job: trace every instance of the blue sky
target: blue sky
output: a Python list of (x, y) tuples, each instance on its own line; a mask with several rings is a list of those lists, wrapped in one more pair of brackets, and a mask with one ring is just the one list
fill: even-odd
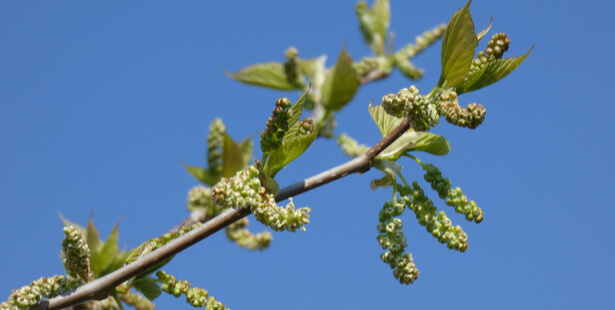
[[(164, 269), (205, 289), (232, 309), (446, 309), (546, 309), (607, 308), (613, 304), (614, 211), (610, 194), (615, 184), (615, 165), (612, 159), (615, 127), (608, 117), (615, 113), (611, 95), (613, 62), (613, 3), (605, 1), (566, 3), (558, 1), (475, 1), (470, 6), (477, 29), (485, 28), (493, 14), (492, 34), (504, 31), (513, 39), (508, 55), (520, 56), (536, 43), (533, 53), (515, 72), (496, 85), (461, 97), (461, 103), (480, 102), (488, 111), (485, 123), (474, 132), (444, 124), (432, 130), (451, 141), (452, 151), (445, 158), (417, 154), (425, 162), (432, 162), (485, 211), (485, 220), (478, 226), (450, 213), (453, 221), (462, 225), (469, 236), (470, 249), (464, 254), (447, 250), (415, 224), (411, 213), (403, 216), (409, 247), (422, 274), (413, 286), (400, 286), (378, 257), (381, 251), (376, 240), (377, 211), (390, 196), (389, 190), (370, 191), (368, 182), (379, 174), (354, 175), (294, 198), (297, 205), (312, 207), (311, 222), (306, 233), (275, 233), (271, 249), (251, 253), (226, 241), (219, 233), (179, 255)], [(213, 119), (221, 116), (234, 139), (256, 136), (262, 129), (277, 97), (286, 96), (295, 101), (299, 95), (243, 85), (224, 77), (223, 70), (234, 71), (256, 62), (282, 61), (285, 48), (295, 45), (304, 59), (328, 54), (330, 66), (343, 45), (356, 60), (370, 53), (360, 37), (353, 1), (163, 2), (36, 2), (1, 1), (0, 6), (0, 206), (1, 263), (0, 300), (5, 300), (11, 291), (39, 277), (63, 273), (59, 252), (63, 234), (58, 212), (73, 221), (85, 224), (91, 212), (104, 237), (120, 219), (120, 245), (129, 249), (172, 228), (186, 216), (185, 201), (188, 190), (199, 183), (182, 168), (181, 163), (205, 164), (207, 128)], [(366, 110), (369, 102), (414, 83), (396, 73), (386, 80), (364, 86), (339, 115), (337, 133), (346, 132), (363, 143), (375, 144), (381, 136)], [(392, 25), (397, 49), (430, 27), (447, 20), (465, 1), (392, 1)], [(318, 140), (303, 156), (277, 175), (281, 187), (347, 161), (332, 141)], [(427, 73), (416, 85), (427, 93), (439, 79), (440, 44), (413, 61)], [(183, 301), (164, 295), (157, 300), (158, 309), (190, 309)], [(404, 160), (406, 178), (423, 178), (420, 168)], [(262, 229), (252, 217), (252, 228)]]

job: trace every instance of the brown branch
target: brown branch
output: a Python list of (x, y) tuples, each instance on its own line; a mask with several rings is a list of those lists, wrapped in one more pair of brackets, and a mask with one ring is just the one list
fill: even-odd
[[(251, 213), (250, 209), (229, 209), (182, 236), (168, 243), (162, 247), (109, 274), (61, 295), (41, 302), (31, 309), (60, 309), (76, 305), (94, 299), (98, 300), (108, 297), (114, 288), (126, 281), (146, 271), (155, 265), (171, 257), (206, 238), (218, 231)], [(343, 164), (281, 189), (276, 198), (278, 202), (318, 187), (353, 173), (368, 171), (374, 158), (400, 136), (410, 128), (408, 122), (404, 119), (393, 131), (365, 153)]]

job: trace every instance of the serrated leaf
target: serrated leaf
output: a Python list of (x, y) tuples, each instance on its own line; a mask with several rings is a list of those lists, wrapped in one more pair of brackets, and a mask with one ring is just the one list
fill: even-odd
[(450, 145), (446, 139), (436, 134), (425, 132), (418, 132), (408, 131), (401, 136), (384, 150), (376, 158), (395, 161), (405, 154), (412, 151), (420, 151), (429, 153), (435, 155), (446, 155), (450, 150)]
[(103, 244), (98, 231), (94, 224), (92, 220), (92, 215), (90, 215), (85, 236), (87, 245), (93, 253), (91, 254), (94, 254), (94, 252), (98, 252), (100, 248)]
[(492, 60), (479, 70), (468, 76), (467, 80), (456, 90), (458, 94), (465, 93), (483, 88), (492, 84), (502, 79), (516, 69), (529, 55), (532, 51), (534, 47), (532, 47), (527, 53), (521, 56), (510, 58), (504, 58)]
[(128, 258), (130, 254), (131, 253), (123, 250), (121, 252), (117, 254), (111, 264), (107, 266), (107, 268), (101, 274), (105, 275), (114, 271), (118, 269), (123, 266), (125, 262)]
[(486, 34), (490, 29), (492, 25), (492, 22), (493, 16), (491, 16), (489, 26), (485, 29), (481, 31), (481, 32), (477, 34), (477, 41), (480, 41)]
[(103, 275), (105, 270), (113, 263), (119, 250), (118, 242), (119, 238), (119, 223), (117, 223), (112, 230), (104, 244), (100, 250), (95, 256), (91, 257), (91, 267), (94, 273), (96, 279), (97, 278)]
[(183, 163), (184, 168), (194, 177), (200, 181), (210, 186), (213, 186), (220, 180), (221, 176), (211, 174), (209, 170), (207, 169), (195, 166), (191, 166), (184, 164)]
[(148, 300), (152, 301), (161, 295), (162, 291), (156, 280), (150, 277), (144, 277), (132, 282), (135, 288), (135, 289), (143, 294)]
[(311, 84), (308, 89), (298, 100), (289, 110), (290, 116), (288, 123), (290, 126), (289, 130), (285, 133), (284, 138), (289, 137), (287, 138), (292, 138), (296, 136), (300, 126), (298, 122), (303, 112), (303, 105), (311, 87)]
[[(245, 168), (249, 162), (251, 155), (252, 150), (245, 146), (251, 144), (250, 139), (246, 139), (241, 143), (235, 143), (229, 135), (225, 133), (224, 136), (224, 142), (222, 156), (222, 177), (230, 178), (235, 175), (237, 171)], [(246, 154), (250, 154), (249, 156)]]
[(322, 102), (326, 111), (331, 112), (339, 111), (342, 108), (353, 98), (359, 87), (359, 80), (353, 67), (353, 60), (346, 52), (344, 47), (339, 55), (336, 65), (328, 72), (321, 90), (322, 96)]
[(279, 171), (306, 151), (315, 139), (318, 133), (316, 131), (310, 134), (298, 136), (288, 139), (284, 139), (281, 146), (270, 153), (264, 168), (265, 174), (270, 177), (274, 177)]
[(267, 63), (257, 64), (246, 67), (235, 73), (224, 72), (225, 74), (231, 78), (244, 83), (282, 90), (289, 90), (300, 89), (304, 86), (290, 81), (289, 82), (283, 63), (269, 62)]
[(402, 119), (393, 116), (385, 112), (384, 108), (380, 105), (372, 106), (370, 102), (368, 109), (371, 116), (374, 121), (380, 130), (383, 138), (387, 136), (392, 130), (398, 126)]
[(441, 61), (442, 65), (442, 70), (438, 86), (456, 87), (463, 82), (470, 68), (478, 42), (469, 8), (471, 0), (469, 0), (465, 7), (455, 13), (452, 17), (447, 27), (442, 43)]

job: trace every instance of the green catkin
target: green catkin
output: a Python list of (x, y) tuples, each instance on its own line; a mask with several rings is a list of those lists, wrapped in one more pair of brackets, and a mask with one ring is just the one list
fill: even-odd
[(188, 281), (179, 280), (163, 271), (159, 269), (156, 273), (158, 280), (161, 284), (161, 290), (176, 297), (183, 295), (186, 295), (186, 302), (194, 307), (205, 307), (206, 310), (221, 310), (228, 309), (221, 303), (217, 301), (214, 297), (210, 297), (206, 289), (195, 287), (193, 289)]
[(353, 139), (345, 133), (343, 133), (338, 137), (337, 142), (344, 154), (350, 157), (356, 157), (366, 152), (370, 148), (363, 144), (359, 145), (358, 142)]
[(266, 129), (261, 132), (260, 144), (263, 153), (267, 153), (277, 148), (281, 145), (284, 136), (290, 127), (288, 122), (290, 117), (289, 110), (292, 104), (290, 100), (284, 97), (277, 100), (275, 104), (275, 107), (271, 115), (266, 124)]
[(216, 176), (221, 175), (222, 171), (222, 150), (224, 143), (224, 136), (226, 133), (226, 128), (224, 124), (221, 119), (217, 118), (210, 124), (209, 133), (207, 141), (207, 157), (208, 169), (211, 174)]
[(229, 239), (236, 242), (240, 247), (245, 247), (251, 250), (257, 249), (260, 250), (266, 249), (270, 245), (272, 238), (272, 234), (266, 231), (256, 234), (251, 233), (249, 230), (245, 229), (249, 222), (247, 218), (243, 218), (229, 225), (226, 229), (226, 234)]
[(291, 198), (289, 198), (289, 202), (285, 208), (278, 206), (273, 195), (267, 192), (266, 188), (262, 186), (259, 177), (259, 171), (254, 165), (240, 171), (233, 177), (229, 179), (224, 178), (212, 188), (213, 193), (212, 197), (217, 204), (225, 208), (250, 208), (256, 219), (263, 224), (268, 226), (276, 231), (280, 231), (285, 230), (294, 232), (299, 228), (305, 232), (305, 225), (309, 223), (309, 213), (312, 211), (306, 207), (296, 209)]
[(444, 211), (438, 211), (431, 200), (426, 195), (417, 182), (415, 180), (410, 187), (398, 185), (398, 191), (403, 197), (404, 202), (407, 207), (414, 212), (418, 221), (421, 226), (425, 226), (427, 231), (441, 243), (446, 243), (448, 248), (464, 252), (468, 249), (467, 236), (459, 225), (453, 226), (451, 221), (446, 215)]
[(419, 94), (419, 90), (413, 85), (411, 87), (402, 89), (396, 94), (390, 94), (383, 96), (382, 103), (384, 110), (389, 114), (396, 117), (406, 117), (412, 129), (416, 131), (427, 131), (432, 127), (437, 125), (439, 121), (440, 115), (436, 105), (430, 102), (423, 96)]
[(402, 229), (403, 225), (401, 219), (397, 218), (404, 212), (405, 205), (404, 200), (400, 198), (395, 201), (386, 201), (379, 213), (379, 223), (377, 227), (378, 233), (377, 239), (382, 249), (386, 251), (380, 255), (381, 260), (385, 263), (389, 265), (393, 272), (394, 277), (402, 284), (412, 284), (418, 278), (419, 272), (414, 263), (411, 254), (404, 252), (407, 246), (407, 242)]
[(437, 100), (437, 106), (442, 116), (444, 116), (447, 122), (457, 126), (472, 129), (476, 129), (484, 120), (486, 111), (483, 105), (478, 105), (475, 103), (470, 104), (464, 109), (460, 107), (457, 93), (453, 91), (449, 91), (441, 94)]
[(205, 209), (207, 216), (212, 217), (218, 215), (222, 210), (222, 208), (215, 204), (211, 197), (212, 193), (211, 189), (203, 186), (196, 186), (189, 191), (187, 201), (187, 208), (189, 211), (193, 211), (197, 209)]
[(456, 212), (460, 213), (465, 215), (466, 220), (471, 221), (473, 220), (476, 224), (482, 222), (483, 218), (483, 213), (482, 209), (478, 207), (474, 201), (469, 201), (467, 196), (463, 195), (461, 188), (458, 187), (450, 190), (448, 194), (448, 199), (445, 201), (448, 206), (454, 207)]
[(87, 283), (93, 280), (94, 276), (90, 266), (90, 249), (79, 231), (73, 226), (65, 226), (64, 229), (65, 236), (62, 241), (63, 265), (68, 275), (75, 278), (80, 278)]
[(10, 310), (29, 309), (29, 307), (34, 306), (44, 298), (50, 298), (61, 294), (66, 287), (67, 281), (65, 277), (60, 275), (56, 275), (50, 278), (44, 277), (34, 281), (29, 286), (24, 286), (12, 292), (7, 301), (0, 303), (0, 310)]

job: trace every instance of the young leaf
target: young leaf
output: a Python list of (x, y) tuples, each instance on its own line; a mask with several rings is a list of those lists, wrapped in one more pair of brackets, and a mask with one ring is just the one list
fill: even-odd
[(353, 67), (353, 61), (350, 55), (346, 53), (345, 48), (343, 48), (338, 58), (336, 65), (328, 72), (324, 83), (322, 87), (322, 99), (323, 105), (326, 111), (334, 112), (339, 110), (347, 104), (353, 97), (357, 91), (359, 86), (359, 80)]
[(298, 124), (299, 119), (303, 112), (303, 105), (305, 101), (306, 97), (309, 92), (309, 88), (298, 100), (289, 110), (290, 116), (288, 123), (291, 126), (283, 138), (289, 137), (290, 138), (295, 137), (298, 131), (299, 127), (299, 122)]
[(393, 116), (385, 112), (384, 108), (380, 105), (372, 106), (370, 102), (368, 109), (374, 121), (380, 130), (383, 138), (387, 136), (394, 128), (398, 126), (402, 119)]
[(488, 27), (477, 34), (477, 41), (479, 41), (487, 34), (490, 29), (492, 25), (492, 23), (493, 15), (490, 19), (490, 22)]
[(143, 294), (148, 300), (152, 301), (161, 295), (162, 291), (155, 279), (149, 277), (144, 277), (137, 279), (133, 282), (135, 289)]
[(94, 225), (93, 221), (92, 220), (92, 216), (91, 214), (88, 222), (87, 231), (84, 237), (86, 238), (86, 242), (92, 253), (92, 255), (96, 252), (98, 252), (102, 246), (103, 245), (98, 231)]
[(456, 87), (463, 82), (468, 72), (475, 53), (475, 49), (478, 45), (478, 41), (469, 9), (471, 0), (469, 0), (465, 7), (455, 13), (452, 17), (447, 27), (442, 43), (441, 61), (442, 65), (442, 70), (438, 86)]
[(450, 151), (450, 147), (448, 141), (442, 137), (433, 133), (409, 131), (405, 133), (388, 147), (380, 153), (377, 158), (386, 160), (395, 161), (405, 154), (412, 151), (421, 151), (436, 155), (445, 155)]
[(102, 276), (106, 270), (113, 262), (119, 250), (118, 242), (119, 238), (119, 223), (117, 223), (112, 230), (110, 234), (102, 247), (95, 257), (91, 257), (91, 266), (93, 273), (94, 271), (95, 278)]
[(287, 139), (285, 138), (280, 147), (271, 152), (265, 165), (264, 171), (266, 176), (274, 177), (281, 169), (304, 153), (316, 138), (318, 133), (316, 131), (310, 134), (297, 136)]
[(283, 63), (269, 62), (267, 63), (257, 64), (246, 67), (235, 73), (224, 72), (225, 74), (231, 78), (244, 83), (282, 90), (288, 90), (301, 89), (304, 85), (299, 85), (293, 81), (289, 81)]
[(235, 143), (229, 135), (225, 133), (224, 136), (223, 155), (222, 165), (223, 163), (222, 173), (222, 177), (230, 178), (235, 175), (237, 171), (245, 168), (248, 164), (250, 160), (252, 151), (251, 143), (251, 139), (248, 138), (241, 143)]
[(210, 186), (213, 186), (220, 180), (221, 176), (211, 174), (209, 170), (207, 169), (195, 166), (191, 166), (184, 164), (183, 163), (184, 168), (194, 177), (200, 181)]
[(516, 69), (529, 55), (532, 51), (534, 47), (532, 47), (527, 53), (519, 57), (495, 59), (486, 64), (484, 67), (468, 76), (466, 81), (462, 85), (457, 88), (456, 92), (459, 94), (465, 93), (483, 88), (492, 84), (502, 79)]

